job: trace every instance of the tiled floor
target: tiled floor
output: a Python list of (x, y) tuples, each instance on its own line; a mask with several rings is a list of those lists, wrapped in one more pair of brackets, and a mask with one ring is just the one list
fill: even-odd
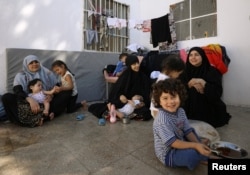
[[(146, 122), (132, 120), (130, 124), (123, 124), (120, 122), (113, 124), (108, 123), (104, 126), (99, 126), (97, 118), (85, 111), (78, 111), (84, 113), (86, 117), (81, 121), (75, 121), (76, 114), (63, 115), (50, 122), (45, 123), (42, 127), (30, 128), (26, 128), (15, 126), (10, 123), (0, 123), (0, 174), (3, 175), (95, 175), (123, 175), (127, 174), (132, 175), (167, 175), (207, 175), (207, 165), (199, 165), (195, 170), (191, 171), (185, 168), (168, 168), (163, 166), (157, 159), (154, 154), (152, 128), (152, 124), (153, 120)], [(246, 135), (250, 132), (250, 108), (228, 106), (228, 110), (233, 116), (229, 125), (217, 128), (221, 138), (221, 140), (235, 143), (246, 149), (250, 154), (250, 137)]]

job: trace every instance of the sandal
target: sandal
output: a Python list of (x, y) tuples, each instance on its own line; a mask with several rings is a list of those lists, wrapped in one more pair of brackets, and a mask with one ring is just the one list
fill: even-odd
[(100, 118), (98, 121), (98, 125), (100, 126), (104, 126), (106, 124), (106, 120), (104, 118)]
[(37, 126), (42, 126), (43, 124), (43, 122), (44, 118), (40, 118), (38, 122), (37, 121)]
[(76, 116), (76, 120), (79, 121), (83, 120), (85, 116), (82, 114), (80, 114)]

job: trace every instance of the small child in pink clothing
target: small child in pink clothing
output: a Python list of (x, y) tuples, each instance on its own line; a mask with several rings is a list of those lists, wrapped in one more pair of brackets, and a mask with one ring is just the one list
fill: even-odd
[(42, 81), (39, 79), (38, 78), (31, 80), (28, 84), (28, 88), (29, 92), (28, 96), (32, 98), (38, 102), (39, 103), (43, 103), (44, 105), (44, 109), (43, 113), (45, 117), (49, 117), (51, 121), (54, 117), (54, 113), (53, 112), (49, 113), (50, 103), (51, 100), (46, 99), (47, 95), (53, 95), (54, 91), (55, 93), (55, 88), (49, 91), (44, 91), (42, 88)]

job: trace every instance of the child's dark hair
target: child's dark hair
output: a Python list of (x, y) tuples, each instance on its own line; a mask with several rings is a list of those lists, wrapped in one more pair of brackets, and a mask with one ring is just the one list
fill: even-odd
[(28, 85), (28, 89), (27, 87), (29, 93), (32, 93), (32, 89), (30, 89), (30, 87), (35, 85), (36, 83), (40, 81), (41, 83), (42, 81), (42, 80), (38, 78), (34, 79), (30, 81), (29, 81)]
[(121, 60), (124, 56), (127, 57), (129, 55), (126, 53), (121, 53), (119, 56), (119, 60)]
[(178, 94), (180, 99), (181, 105), (181, 106), (185, 104), (184, 103), (187, 97), (186, 89), (184, 85), (180, 80), (176, 79), (169, 78), (169, 79), (159, 81), (159, 82), (153, 84), (152, 89), (152, 93), (151, 95), (153, 99), (153, 104), (154, 102), (155, 107), (160, 108), (160, 96), (164, 93), (162, 92), (172, 94), (170, 95), (174, 96)]
[(56, 66), (60, 66), (58, 67), (64, 66), (66, 70), (68, 70), (74, 77), (74, 75), (67, 66), (65, 62), (64, 64), (64, 62), (60, 60), (57, 60), (53, 62), (51, 66), (52, 68), (52, 69)]
[(173, 71), (178, 71), (176, 72), (184, 71), (185, 67), (185, 63), (184, 62), (180, 57), (181, 56), (175, 55), (169, 55), (168, 57), (164, 58), (161, 64), (161, 71), (166, 73), (167, 74), (168, 74)]

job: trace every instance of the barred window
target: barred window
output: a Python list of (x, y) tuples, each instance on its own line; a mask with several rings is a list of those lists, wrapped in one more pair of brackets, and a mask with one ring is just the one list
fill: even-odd
[(113, 0), (84, 0), (83, 6), (84, 4), (83, 33), (83, 49), (86, 50), (98, 51), (115, 52), (122, 52), (124, 48), (128, 45), (129, 34), (128, 27), (115, 27), (113, 28), (108, 26), (107, 20), (117, 19), (121, 19), (127, 23), (128, 17), (129, 6), (125, 4), (120, 3)]
[(213, 37), (217, 36), (217, 0), (184, 0), (184, 1), (171, 5), (170, 7), (173, 12), (176, 27), (177, 41), (188, 40), (196, 39), (200, 38)]

